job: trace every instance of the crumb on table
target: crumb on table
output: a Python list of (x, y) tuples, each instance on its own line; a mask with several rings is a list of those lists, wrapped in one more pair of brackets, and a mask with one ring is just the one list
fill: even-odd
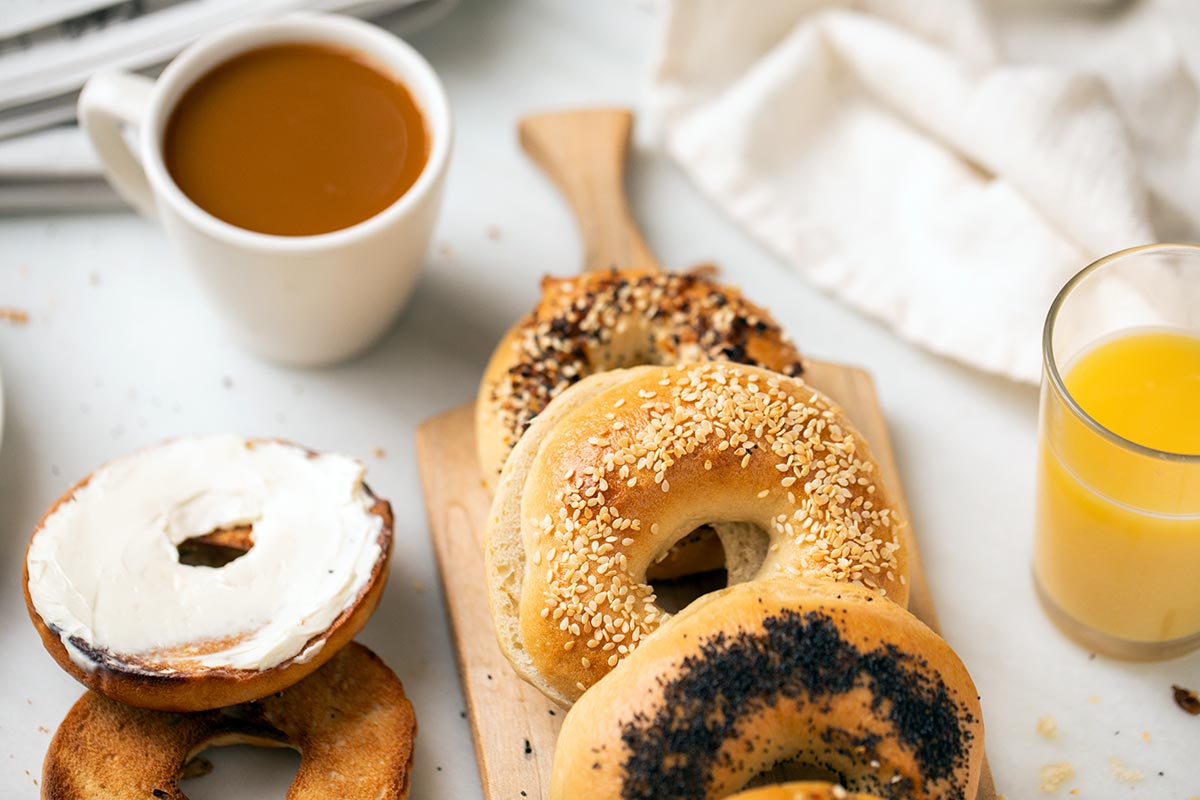
[(1046, 765), (1041, 768), (1039, 779), (1039, 789), (1045, 793), (1055, 793), (1065, 783), (1073, 778), (1076, 773), (1074, 766), (1068, 762), (1059, 762)]
[(1051, 715), (1047, 715), (1038, 719), (1035, 728), (1037, 734), (1043, 738), (1048, 739), (1053, 739), (1057, 738), (1058, 732), (1058, 727), (1055, 718)]
[(1195, 692), (1179, 685), (1173, 685), (1172, 687), (1176, 704), (1187, 713), (1194, 715), (1200, 715), (1200, 699)]
[(30, 318), (29, 312), (25, 310), (13, 307), (0, 307), (0, 319), (15, 325), (24, 325), (28, 323)]
[(1116, 756), (1109, 757), (1110, 770), (1113, 777), (1120, 782), (1133, 784), (1141, 781), (1144, 777), (1143, 773), (1139, 770), (1130, 767), (1126, 765)]

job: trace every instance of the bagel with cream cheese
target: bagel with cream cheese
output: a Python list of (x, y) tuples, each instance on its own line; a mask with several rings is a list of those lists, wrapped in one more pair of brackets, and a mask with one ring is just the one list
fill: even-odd
[[(364, 465), (344, 456), (315, 453), (289, 443), (217, 435), (173, 440), (109, 462), (72, 488), (51, 507), (33, 533), (26, 554), (23, 579), (28, 612), (50, 655), (80, 683), (116, 701), (161, 710), (194, 711), (238, 704), (274, 693), (304, 678), (346, 645), (363, 626), (383, 593), (394, 525), (389, 503), (374, 496), (363, 481)], [(183, 552), (201, 543), (245, 553), (220, 567), (185, 563)]]
[[(983, 759), (983, 726), (976, 690), (963, 664), (940, 637), (900, 606), (861, 586), (800, 578), (753, 581), (704, 596), (665, 624), (578, 700), (566, 716), (554, 753), (550, 800), (586, 797), (596, 800), (716, 800), (737, 792), (759, 775), (784, 763), (834, 777), (847, 789), (871, 793), (887, 800), (972, 800), (976, 795)], [(748, 797), (790, 797), (776, 788)]]
[(801, 575), (859, 584), (902, 605), (907, 603), (907, 555), (902, 524), (865, 442), (831, 401), (798, 379), (750, 366), (710, 362), (669, 367), (641, 367), (594, 375), (561, 394), (535, 420), (505, 465), (488, 520), (486, 555), (491, 608), (501, 647), (517, 672), (557, 703), (569, 705), (631, 652), (667, 618), (645, 576), (656, 556), (705, 523), (751, 523), (764, 546), (731, 540), (725, 546), (732, 580)]

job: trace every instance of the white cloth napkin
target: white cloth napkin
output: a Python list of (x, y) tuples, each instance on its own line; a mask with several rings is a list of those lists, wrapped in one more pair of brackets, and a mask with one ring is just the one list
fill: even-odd
[(933, 351), (1020, 381), (1036, 382), (1040, 374), (1040, 329), (1053, 296), (1072, 274), (1104, 253), (1170, 236), (1194, 238), (1200, 229), (1200, 90), (1179, 42), (1195, 32), (1200, 4), (1066, 2), (994, 7), (967, 0), (757, 0), (753, 5), (716, 0), (671, 0), (667, 10), (651, 103), (665, 147), (698, 185), (792, 268), (847, 302), (893, 326), (903, 336)]

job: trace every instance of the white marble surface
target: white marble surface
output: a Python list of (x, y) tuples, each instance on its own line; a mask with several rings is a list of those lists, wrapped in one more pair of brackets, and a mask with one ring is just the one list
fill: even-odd
[[(22, 327), (0, 322), (0, 359), (7, 413), (0, 463), (0, 796), (33, 798), (49, 736), (81, 691), (43, 651), (24, 610), (19, 578), (26, 537), (47, 505), (71, 483), (106, 459), (167, 436), (222, 430), (283, 437), (364, 457), (373, 488), (393, 501), (399, 530), (390, 583), (379, 610), (362, 636), (402, 677), (420, 716), (413, 798), (479, 797), (478, 779), (427, 530), (412, 446), (414, 428), (423, 418), (469, 398), (491, 346), (510, 322), (532, 304), (542, 272), (572, 272), (580, 259), (579, 244), (562, 201), (519, 152), (512, 133), (518, 115), (547, 107), (638, 103), (655, 27), (648, 6), (627, 1), (587, 7), (561, 0), (474, 1), (412, 40), (444, 76), (456, 112), (459, 133), (434, 254), (409, 310), (383, 342), (353, 363), (320, 371), (292, 371), (260, 362), (231, 345), (154, 228), (129, 214), (0, 219), (0, 305), (28, 309), (32, 320)], [(676, 267), (712, 259), (752, 297), (768, 303), (804, 349), (823, 358), (860, 364), (873, 371), (890, 422), (912, 512), (947, 637), (970, 668), (984, 701), (989, 753), (1001, 790), (1014, 799), (1038, 796), (1038, 768), (1050, 762), (1073, 762), (1080, 797), (1164, 799), (1200, 797), (1200, 720), (1184, 715), (1171, 701), (1171, 682), (1200, 687), (1200, 655), (1155, 665), (1132, 665), (1092, 657), (1061, 638), (1037, 608), (1029, 580), (1036, 392), (973, 372), (916, 349), (794, 278), (704, 201), (663, 157), (641, 148), (629, 176), (636, 214), (665, 262)], [(184, 785), (193, 799), (281, 797), (296, 757), (241, 748), (219, 756), (215, 775)], [(1111, 756), (1146, 774), (1138, 785), (1119, 784), (1109, 773)], [(1054, 715), (1061, 732), (1054, 742), (1037, 737), (1033, 726), (1042, 715)]]

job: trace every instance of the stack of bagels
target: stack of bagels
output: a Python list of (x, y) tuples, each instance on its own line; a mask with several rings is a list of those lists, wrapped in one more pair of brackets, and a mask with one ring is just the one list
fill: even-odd
[(24, 567), (25, 596), (30, 616), (52, 658), (90, 690), (72, 708), (54, 736), (44, 763), (42, 797), (54, 800), (184, 800), (179, 778), (194, 773), (198, 755), (209, 746), (242, 743), (289, 747), (301, 751), (301, 764), (288, 796), (345, 800), (399, 800), (408, 796), (416, 720), (400, 681), (371, 651), (352, 641), (382, 597), (393, 537), (392, 507), (365, 486), (363, 464), (345, 456), (315, 453), (291, 443), (218, 435), (172, 440), (107, 463), (74, 486), (50, 508), (31, 536)]
[[(768, 314), (734, 289), (697, 274), (618, 270), (544, 282), (542, 302), (504, 338), (484, 374), (476, 412), (479, 458), (494, 498), (487, 530), (487, 571), (492, 615), (501, 648), (517, 673), (555, 702), (569, 708), (554, 755), (550, 798), (725, 798), (751, 787), (744, 799), (838, 797), (973, 800), (980, 780), (983, 728), (976, 690), (962, 663), (943, 640), (908, 612), (908, 533), (866, 442), (833, 402), (803, 381), (804, 361)], [(657, 602), (655, 565), (671, 562), (679, 575), (706, 561), (697, 529), (716, 532), (730, 584), (671, 615)], [(825, 782), (773, 783), (777, 776), (798, 774)]]

